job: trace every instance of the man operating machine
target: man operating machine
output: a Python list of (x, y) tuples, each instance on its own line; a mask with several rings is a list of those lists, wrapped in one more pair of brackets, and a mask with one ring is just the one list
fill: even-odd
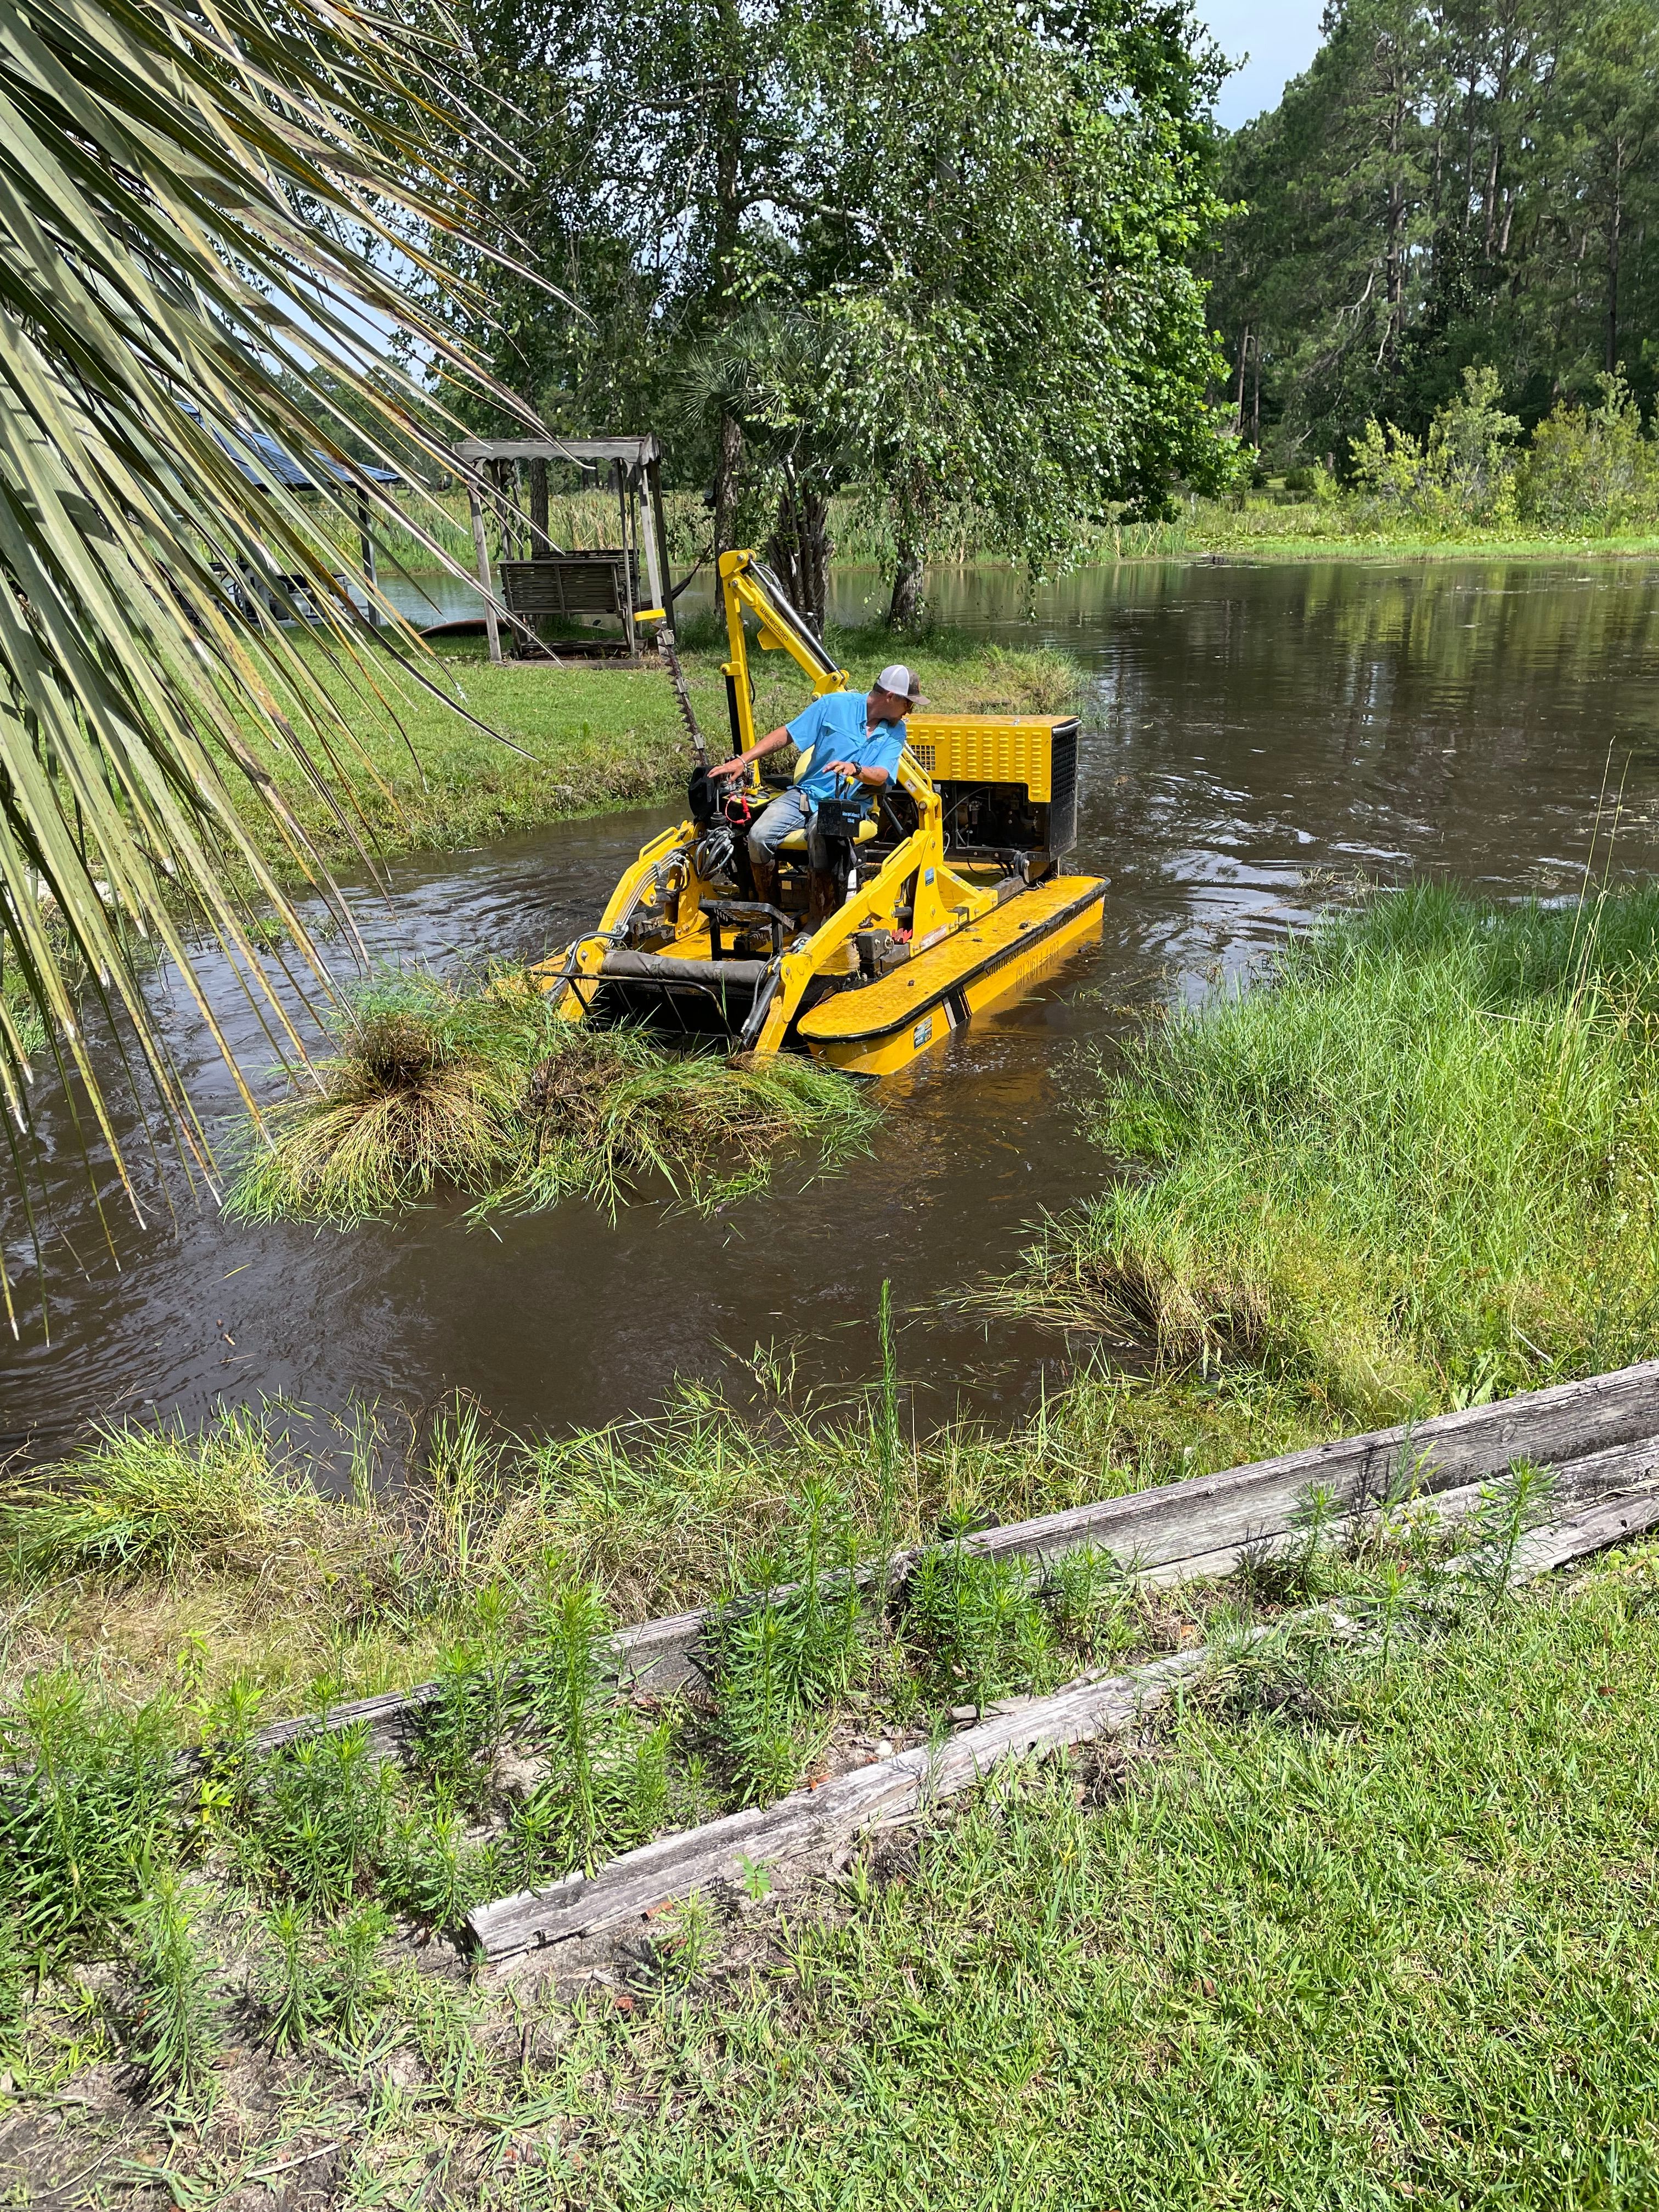
[(819, 695), (787, 725), (775, 729), (746, 750), (710, 769), (710, 779), (744, 775), (752, 764), (793, 743), (801, 762), (793, 785), (769, 802), (749, 828), (747, 845), (757, 899), (769, 905), (777, 902), (777, 853), (786, 839), (805, 830), (809, 870), (809, 924), (815, 928), (829, 917), (840, 886), (833, 870), (830, 841), (820, 827), (820, 810), (826, 803), (854, 801), (861, 813), (868, 811), (869, 799), (893, 785), (906, 743), (906, 714), (924, 704), (915, 673), (901, 663), (884, 667), (868, 695), (846, 690)]

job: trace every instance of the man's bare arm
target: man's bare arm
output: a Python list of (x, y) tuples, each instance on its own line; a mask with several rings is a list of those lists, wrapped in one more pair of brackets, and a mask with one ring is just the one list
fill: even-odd
[(769, 732), (746, 750), (711, 768), (708, 772), (711, 777), (738, 775), (751, 763), (783, 748), (792, 742), (787, 728), (779, 727)]

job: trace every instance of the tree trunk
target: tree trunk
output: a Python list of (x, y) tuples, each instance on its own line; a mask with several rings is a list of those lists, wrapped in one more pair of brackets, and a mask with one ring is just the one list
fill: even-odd
[(1235, 430), (1242, 434), (1243, 422), (1246, 367), (1250, 342), (1250, 328), (1248, 322), (1243, 327), (1238, 347), (1237, 381), (1235, 400)]
[(1622, 147), (1615, 157), (1613, 203), (1609, 216), (1608, 238), (1606, 347), (1605, 368), (1608, 374), (1615, 374), (1619, 366), (1619, 294), (1622, 216)]
[(744, 450), (744, 428), (735, 416), (722, 413), (720, 424), (715, 483), (714, 530), (716, 556), (733, 548), (738, 483)]
[(808, 616), (817, 635), (822, 639), (827, 621), (827, 583), (828, 568), (833, 550), (829, 533), (830, 501), (827, 494), (808, 489), (800, 495), (801, 611)]
[(923, 603), (921, 589), (922, 561), (915, 550), (901, 550), (896, 563), (888, 617), (888, 627), (895, 630), (913, 628), (920, 619)]
[(827, 570), (830, 550), (828, 535), (829, 501), (826, 494), (802, 487), (787, 460), (775, 523), (767, 549), (769, 560), (784, 586), (787, 596), (821, 639), (827, 616)]

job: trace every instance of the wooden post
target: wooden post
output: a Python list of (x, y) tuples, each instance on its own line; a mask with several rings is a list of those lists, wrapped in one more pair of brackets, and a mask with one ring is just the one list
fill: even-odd
[(547, 558), (555, 550), (550, 535), (550, 492), (548, 460), (544, 458), (532, 460), (529, 465), (531, 550), (532, 558)]
[(655, 527), (648, 470), (641, 470), (641, 492), (646, 506), (643, 531), (639, 533), (643, 551), (650, 605), (662, 609), (667, 620), (672, 623), (672, 614), (665, 599), (665, 575), (661, 567), (657, 531)]
[(360, 537), (360, 546), (368, 605), (368, 620), (372, 626), (379, 626), (380, 614), (376, 600), (378, 586), (376, 550), (370, 526), (368, 502), (366, 493), (359, 487), (356, 496), (356, 517)]
[(653, 602), (662, 606), (671, 628), (674, 623), (674, 615), (670, 599), (672, 582), (661, 481), (660, 457), (653, 457), (646, 464), (645, 477), (650, 510), (648, 520), (659, 576), (653, 585)]
[(623, 461), (619, 459), (613, 465), (619, 505), (622, 556), (621, 597), (629, 655), (636, 664), (638, 657), (629, 541), (629, 472)]
[(469, 475), (468, 484), (469, 506), (481, 588), (484, 596), (484, 611), (489, 661), (499, 665), (502, 657), (489, 565), (484, 520), (476, 477)]

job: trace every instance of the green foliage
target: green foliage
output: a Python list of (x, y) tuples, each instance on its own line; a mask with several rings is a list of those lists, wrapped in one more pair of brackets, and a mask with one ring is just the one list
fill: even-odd
[[(392, 438), (446, 464), (447, 440), (410, 407), (419, 389), (388, 364), (363, 367), (363, 329), (396, 327), (459, 370), (483, 370), (404, 293), (386, 251), (420, 223), (453, 229), (463, 212), (445, 156), (457, 137), (489, 137), (453, 112), (422, 30), (399, 19), (352, 18), (309, 0), (273, 14), (254, 0), (186, 17), (86, 0), (40, 18), (0, 56), (0, 118), (15, 159), (9, 219), (0, 463), (12, 519), (3, 562), (11, 623), (0, 651), (0, 751), (8, 813), (0, 849), (0, 1097), (17, 1123), (27, 1121), (30, 1029), (51, 1032), (56, 1073), (90, 1102), (90, 1124), (125, 1179), (127, 1169), (88, 1024), (104, 1024), (195, 1168), (205, 1151), (143, 978), (159, 946), (199, 993), (192, 952), (202, 937), (230, 951), (278, 1037), (294, 1042), (289, 1006), (248, 940), (234, 878), (252, 878), (319, 980), (324, 973), (303, 922), (231, 802), (225, 770), (232, 760), (249, 811), (273, 819), (290, 866), (326, 880), (264, 766), (282, 753), (336, 796), (350, 733), (314, 673), (255, 602), (297, 577), (324, 616), (335, 659), (361, 669), (367, 630), (337, 586), (301, 501), (260, 462), (252, 436), (332, 454), (313, 499), (346, 513), (387, 504), (378, 484), (343, 456), (330, 392), (349, 392), (377, 456)], [(319, 404), (325, 428), (295, 402), (303, 390)], [(13, 1019), (19, 989), (39, 1020)]]
[(706, 1200), (732, 1194), (733, 1181), (716, 1177), (711, 1164), (741, 1136), (749, 1186), (764, 1180), (766, 1152), (793, 1138), (816, 1135), (830, 1152), (856, 1144), (870, 1126), (872, 1110), (850, 1080), (801, 1058), (740, 1068), (709, 1055), (665, 1054), (641, 1035), (562, 1023), (526, 973), (501, 969), (472, 989), (414, 973), (377, 977), (354, 994), (351, 1021), (340, 1026), (341, 1055), (320, 1066), (322, 1091), (268, 1109), (263, 1131), (249, 1131), (227, 1210), (244, 1221), (316, 1218), (349, 1225), (451, 1188), (476, 1198), (475, 1219), (498, 1210), (532, 1212), (580, 1195), (614, 1210), (627, 1193), (653, 1176)]
[(272, 1952), (262, 1968), (258, 1986), (260, 2000), (265, 2011), (267, 2039), (278, 2052), (300, 2050), (325, 2016), (325, 2008), (319, 1989), (319, 1974), (308, 1946), (309, 1923), (303, 1908), (295, 1902), (274, 1905), (265, 1919)]
[[(737, 1596), (715, 1610), (705, 1632), (705, 1668), (715, 1697), (714, 1732), (742, 1802), (764, 1802), (792, 1790), (823, 1737), (813, 1719), (850, 1689), (866, 1656), (856, 1530), (832, 1486), (819, 1478), (806, 1480), (798, 1510), (792, 1564), (799, 1577), (791, 1586), (777, 1587), (775, 1573), (767, 1572), (759, 1595)], [(889, 1533), (881, 1557), (884, 1566), (890, 1549), (890, 1518), (883, 1514)]]
[(523, 1670), (533, 1728), (548, 1756), (550, 1771), (514, 1810), (503, 1852), (524, 1884), (580, 1869), (590, 1872), (600, 1858), (647, 1840), (660, 1823), (667, 1803), (669, 1723), (647, 1729), (615, 1696), (615, 1667), (605, 1644), (612, 1625), (597, 1589), (573, 1583), (555, 1593), (544, 1605)]
[(158, 1698), (128, 1712), (94, 1702), (83, 1680), (66, 1673), (38, 1674), (25, 1683), (15, 1710), (0, 1717), (0, 1910), (11, 1914), (24, 1945), (35, 1950), (97, 1954), (123, 1924), (139, 1891), (172, 1863), (180, 1843), (174, 1766), (176, 1718), (169, 1699)]
[(903, 1632), (920, 1673), (934, 1696), (944, 1702), (962, 1700), (982, 1706), (1013, 1692), (1047, 1686), (1053, 1679), (1057, 1650), (1053, 1625), (1041, 1601), (1039, 1578), (1024, 1560), (970, 1551), (960, 1541), (925, 1553), (913, 1570), (904, 1594)]
[(103, 1429), (93, 1447), (79, 1455), (69, 1480), (57, 1473), (15, 1483), (0, 1505), (0, 1540), (15, 1546), (26, 1567), (53, 1575), (159, 1568), (226, 1558), (246, 1547), (268, 1545), (276, 1522), (303, 1508), (305, 1495), (275, 1461), (270, 1430), (260, 1415), (246, 1408), (225, 1408), (198, 1430), (188, 1432), (181, 1422), (155, 1428), (132, 1424)]
[(247, 1872), (263, 1886), (320, 1911), (337, 1911), (375, 1878), (385, 1863), (397, 1775), (395, 1766), (376, 1759), (366, 1723), (342, 1729), (318, 1729), (274, 1753), (262, 1764), (238, 1848)]
[(1638, 408), (1622, 377), (1605, 374), (1598, 380), (1601, 398), (1594, 406), (1577, 406), (1563, 401), (1535, 428), (1520, 477), (1517, 503), (1522, 520), (1556, 534), (1609, 535), (1659, 520), (1659, 446), (1644, 431)]
[[(1378, 451), (1364, 425), (1396, 422), (1416, 451), (1472, 364), (1488, 363), (1514, 410), (1528, 426), (1582, 412), (1595, 386), (1628, 371), (1650, 409), (1656, 365), (1649, 343), (1659, 270), (1651, 237), (1659, 195), (1659, 32), (1651, 9), (1621, 0), (1576, 0), (1572, 6), (1437, 9), (1414, 0), (1347, 0), (1327, 11), (1322, 48), (1273, 110), (1236, 133), (1224, 149), (1224, 189), (1240, 210), (1212, 256), (1212, 309), (1232, 356), (1229, 384), (1244, 425), (1285, 467), (1342, 455), (1358, 439), (1361, 461), (1381, 474), (1416, 476), (1410, 453)], [(1577, 532), (1602, 503), (1586, 483), (1587, 504), (1565, 513), (1560, 482), (1545, 495), (1559, 528)], [(1579, 432), (1547, 439), (1545, 451), (1576, 471)]]
[(509, 280), (495, 326), (461, 311), (507, 378), (562, 427), (648, 421), (670, 429), (675, 474), (714, 493), (700, 544), (764, 542), (805, 605), (820, 606), (833, 494), (860, 493), (860, 527), (890, 545), (899, 617), (915, 618), (918, 560), (969, 513), (987, 544), (1046, 566), (1074, 554), (1080, 530), (1115, 502), (1156, 511), (1178, 473), (1208, 483), (1225, 473), (1225, 448), (1206, 398), (1212, 353), (1191, 252), (1218, 218), (1207, 103), (1220, 64), (1188, 10), (1127, 1), (1034, 14), (1007, 1), (934, 0), (900, 13), (867, 1), (761, 0), (740, 9), (533, 9), (507, 27), (470, 7), (477, 46), (499, 58), (537, 183), (492, 193), (517, 255), (576, 287), (594, 322), (582, 330), (549, 319)]
[(1548, 1516), (1553, 1497), (1553, 1480), (1549, 1469), (1528, 1461), (1517, 1460), (1501, 1480), (1482, 1486), (1479, 1505), (1468, 1528), (1474, 1541), (1457, 1563), (1461, 1575), (1485, 1592), (1489, 1606), (1497, 1607), (1510, 1595), (1521, 1544), (1529, 1530)]
[(1152, 1170), (1091, 1202), (1035, 1257), (1048, 1284), (1034, 1294), (1109, 1312), (1146, 1334), (1172, 1364), (1221, 1364), (1291, 1388), (1323, 1419), (1366, 1427), (1421, 1409), (1534, 1386), (1650, 1356), (1659, 1322), (1653, 1190), (1659, 1153), (1659, 898), (1645, 889), (1611, 894), (1578, 907), (1485, 907), (1445, 888), (1419, 886), (1380, 897), (1363, 914), (1325, 921), (1282, 957), (1273, 982), (1176, 1015), (1135, 1048), (1102, 1097), (1102, 1141)]
[(380, 1948), (392, 1931), (390, 1918), (380, 1904), (370, 1902), (359, 1906), (329, 1930), (316, 1987), (320, 2017), (348, 2046), (362, 2045), (387, 1995), (385, 1972), (380, 1963)]
[(131, 2040), (149, 2093), (170, 2092), (185, 2104), (198, 2099), (211, 2081), (211, 2069), (223, 2048), (223, 2037), (212, 1996), (210, 1967), (198, 1943), (193, 1918), (173, 1869), (149, 1869), (136, 1918), (137, 1955), (134, 1983), (137, 2017)]
[(1386, 431), (1372, 418), (1352, 445), (1352, 474), (1360, 489), (1377, 503), (1385, 523), (1398, 516), (1425, 534), (1455, 535), (1472, 526), (1503, 529), (1516, 520), (1517, 458), (1512, 447), (1522, 423), (1500, 406), (1498, 372), (1485, 366), (1465, 370), (1463, 394), (1437, 411), (1426, 437), (1420, 442), (1391, 425)]

